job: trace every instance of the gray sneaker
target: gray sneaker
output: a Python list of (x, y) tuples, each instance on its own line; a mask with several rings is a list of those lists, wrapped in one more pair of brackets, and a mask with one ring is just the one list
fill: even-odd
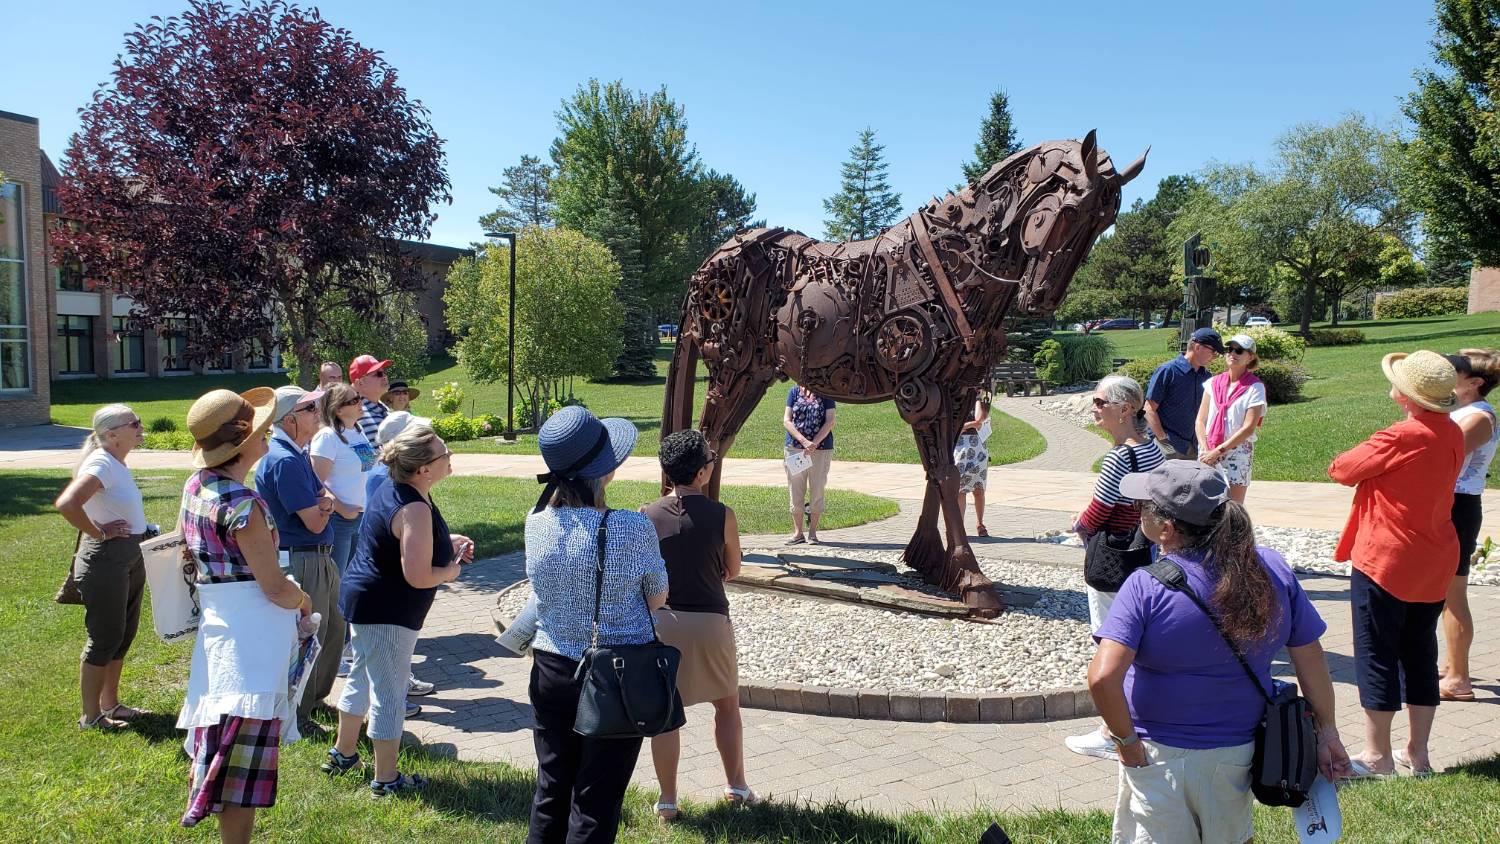
[(406, 703), (405, 718), (414, 718), (422, 712), (422, 707), (408, 699)]

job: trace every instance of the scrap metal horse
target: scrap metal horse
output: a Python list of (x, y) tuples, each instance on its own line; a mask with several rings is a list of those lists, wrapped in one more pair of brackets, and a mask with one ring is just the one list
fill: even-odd
[[(821, 395), (852, 404), (894, 400), (903, 419), (913, 427), (927, 482), (921, 517), (903, 558), (930, 583), (957, 594), (976, 616), (992, 617), (1004, 609), (991, 581), (981, 572), (966, 538), (952, 448), (988, 370), (1006, 349), (1002, 319), (1013, 306), (1029, 314), (1048, 314), (1058, 306), (1072, 277), (1098, 237), (1117, 218), (1121, 187), (1142, 171), (1145, 155), (1120, 172), (1097, 147), (1092, 130), (1082, 141), (1045, 142), (1001, 161), (969, 187), (929, 204), (870, 240), (827, 244), (781, 228), (748, 230), (722, 244), (692, 276), (684, 305), (663, 408), (662, 435), (691, 427), (697, 359), (706, 361), (709, 387), (698, 425), (721, 459), (773, 380), (790, 378)], [(946, 549), (936, 526), (940, 507), (948, 535)], [(723, 467), (720, 461), (707, 491), (716, 495)]]

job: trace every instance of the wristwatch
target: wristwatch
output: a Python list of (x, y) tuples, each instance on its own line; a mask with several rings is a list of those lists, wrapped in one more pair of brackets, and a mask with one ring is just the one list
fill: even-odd
[(1131, 736), (1124, 738), (1111, 734), (1111, 739), (1118, 749), (1134, 745), (1139, 743), (1140, 739), (1139, 734), (1132, 734)]

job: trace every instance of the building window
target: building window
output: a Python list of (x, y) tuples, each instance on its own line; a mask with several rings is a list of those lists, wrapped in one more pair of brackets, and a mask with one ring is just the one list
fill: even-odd
[(225, 372), (234, 370), (233, 351), (225, 351), (220, 356), (209, 363), (207, 369), (214, 371), (223, 371)]
[(187, 356), (188, 322), (187, 318), (168, 318), (163, 321), (160, 346), (161, 354), (162, 370), (168, 372), (178, 372), (189, 371), (191, 367)]
[(19, 184), (0, 185), (0, 390), (24, 390), (30, 388), (30, 340), (28, 316), (24, 233), (25, 225), (23, 193)]
[(273, 364), (272, 355), (273, 348), (258, 338), (254, 338), (249, 342), (246, 358), (247, 368), (251, 370), (270, 370)]
[(113, 325), (116, 349), (114, 363), (114, 371), (118, 373), (128, 373), (145, 372), (144, 347), (144, 333), (139, 325), (128, 317), (113, 317)]
[(70, 315), (58, 315), (56, 326), (56, 339), (54, 345), (54, 353), (59, 374), (94, 374), (93, 351), (93, 318), (88, 316)]
[(57, 290), (82, 292), (93, 290), (92, 285), (85, 282), (82, 264), (76, 260), (67, 259), (56, 266), (54, 270), (55, 286)]

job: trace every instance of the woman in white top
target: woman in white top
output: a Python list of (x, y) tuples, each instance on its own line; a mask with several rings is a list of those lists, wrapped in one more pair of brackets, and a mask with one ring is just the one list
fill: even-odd
[(119, 703), (119, 685), (123, 660), (137, 632), (145, 583), (144, 565), (140, 545), (147, 529), (143, 497), (124, 461), (131, 450), (144, 440), (143, 425), (133, 410), (124, 404), (111, 404), (96, 411), (72, 479), (54, 504), (66, 520), (80, 532), (72, 573), (84, 606), (87, 637), (80, 668), (82, 714), (80, 728), (117, 728), (141, 712)]
[(1205, 386), (1195, 424), (1199, 462), (1219, 469), (1229, 483), (1229, 496), (1237, 502), (1243, 503), (1250, 483), (1253, 449), (1257, 429), (1263, 420), (1267, 405), (1266, 386), (1251, 372), (1258, 364), (1254, 340), (1243, 333), (1229, 338), (1225, 345), (1226, 371), (1211, 378)]
[(1466, 459), (1455, 488), (1452, 520), (1458, 535), (1460, 549), (1456, 575), (1448, 587), (1442, 618), (1447, 648), (1446, 662), (1440, 666), (1439, 694), (1442, 700), (1473, 701), (1475, 697), (1469, 672), (1469, 653), (1474, 634), (1472, 617), (1467, 598), (1468, 575), (1482, 520), (1482, 494), (1486, 485), (1486, 477), (1500, 440), (1500, 425), (1496, 425), (1496, 411), (1485, 399), (1500, 379), (1500, 351), (1482, 349), (1463, 349), (1459, 354), (1445, 356), (1458, 373), (1455, 388), (1460, 406), (1449, 415), (1463, 429)]
[(375, 449), (358, 427), (358, 421), (363, 412), (361, 397), (352, 386), (336, 383), (328, 388), (316, 404), (324, 426), (313, 437), (308, 450), (316, 474), (335, 497), (334, 513), (331, 520), (334, 531), (332, 558), (341, 575), (351, 558), (366, 502), (366, 474), (374, 467), (377, 457)]

